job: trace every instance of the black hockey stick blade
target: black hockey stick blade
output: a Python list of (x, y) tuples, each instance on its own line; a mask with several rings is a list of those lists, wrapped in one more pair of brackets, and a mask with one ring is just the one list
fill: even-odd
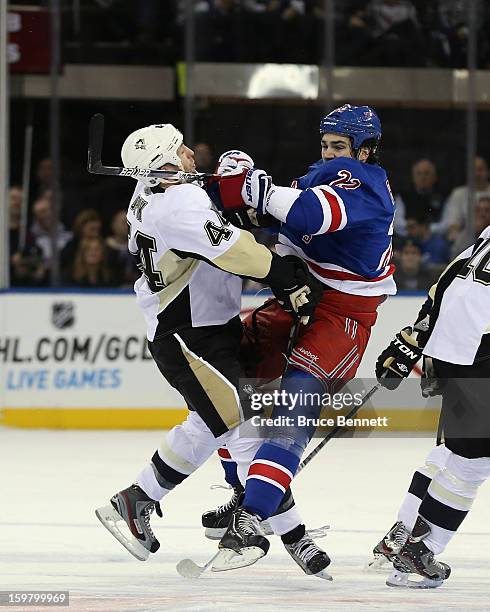
[(104, 175), (121, 176), (137, 178), (141, 177), (168, 178), (174, 178), (181, 182), (188, 182), (201, 181), (210, 178), (218, 177), (218, 175), (209, 173), (194, 173), (181, 171), (167, 170), (155, 170), (146, 168), (132, 167), (120, 167), (104, 166), (102, 163), (102, 154), (104, 131), (104, 116), (99, 113), (92, 116), (89, 125), (89, 139), (87, 169), (90, 173)]

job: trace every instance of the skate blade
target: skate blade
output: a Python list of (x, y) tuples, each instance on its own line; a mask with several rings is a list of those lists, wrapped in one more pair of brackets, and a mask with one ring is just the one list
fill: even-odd
[[(137, 539), (132, 536), (126, 523), (121, 515), (109, 503), (109, 505), (97, 508), (95, 511), (96, 516), (108, 531), (136, 558), (141, 561), (146, 561), (149, 556), (149, 551), (139, 543)], [(122, 522), (126, 528), (128, 535), (120, 529), (118, 523)]]
[(375, 555), (364, 567), (364, 572), (375, 573), (384, 573), (392, 567), (392, 562), (383, 555)]
[[(211, 540), (221, 540), (225, 533), (226, 533), (227, 527), (221, 528), (214, 528), (206, 527), (205, 530), (205, 537)], [(267, 521), (263, 521), (259, 523), (259, 524), (263, 531), (263, 535), (273, 535), (274, 533), (271, 526)]]
[(430, 589), (437, 588), (442, 585), (444, 581), (441, 579), (436, 580), (417, 575), (394, 570), (390, 575), (386, 581), (386, 585), (390, 587), (413, 589)]
[(218, 572), (241, 568), (254, 564), (261, 558), (265, 556), (265, 552), (259, 547), (252, 546), (250, 547), (243, 548), (240, 554), (233, 550), (224, 548), (220, 550), (211, 568), (212, 572)]
[(207, 527), (209, 528), (205, 528), (205, 537), (211, 540), (221, 540), (221, 539), (224, 535), (226, 531), (226, 527), (224, 528), (211, 528)]
[(310, 574), (314, 577), (322, 579), (329, 581), (333, 581), (333, 577), (325, 570), (321, 570), (321, 571), (315, 574)]

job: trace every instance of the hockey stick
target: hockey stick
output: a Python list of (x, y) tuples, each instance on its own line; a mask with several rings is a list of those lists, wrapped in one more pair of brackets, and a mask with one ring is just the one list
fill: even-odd
[(92, 116), (89, 125), (89, 139), (87, 168), (88, 172), (95, 174), (130, 177), (136, 178), (140, 177), (163, 178), (172, 178), (184, 182), (202, 181), (208, 178), (216, 177), (219, 175), (207, 173), (193, 173), (181, 171), (165, 170), (154, 170), (145, 168), (133, 167), (126, 167), (104, 166), (102, 163), (102, 154), (104, 131), (104, 116), (99, 113)]
[(222, 550), (218, 550), (215, 555), (206, 562), (204, 566), (200, 566), (191, 559), (187, 558), (182, 560), (177, 564), (176, 569), (181, 576), (185, 578), (192, 579), (199, 578), (201, 574), (207, 570), (212, 564), (218, 556)]
[(298, 339), (301, 323), (301, 319), (295, 318), (291, 325), (288, 343), (285, 355), (286, 362), (282, 377), (285, 375), (289, 365), (289, 360), (295, 345)]
[[(336, 436), (338, 432), (346, 427), (337, 425), (327, 435), (299, 465), (297, 470), (295, 476), (309, 464), (310, 462), (332, 438)], [(354, 417), (357, 413), (374, 394), (381, 387), (381, 383), (376, 383), (365, 395), (359, 405), (354, 406), (350, 412), (345, 417), (346, 420)]]

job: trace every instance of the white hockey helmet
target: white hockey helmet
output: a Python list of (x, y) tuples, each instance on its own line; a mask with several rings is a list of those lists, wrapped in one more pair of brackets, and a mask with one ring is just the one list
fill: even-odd
[[(182, 162), (176, 153), (183, 141), (183, 134), (171, 124), (157, 124), (139, 129), (131, 133), (126, 139), (122, 147), (121, 154), (122, 162), (125, 167), (132, 167), (158, 169), (167, 164), (172, 164), (183, 170)], [(149, 187), (157, 186), (163, 179), (135, 177)]]

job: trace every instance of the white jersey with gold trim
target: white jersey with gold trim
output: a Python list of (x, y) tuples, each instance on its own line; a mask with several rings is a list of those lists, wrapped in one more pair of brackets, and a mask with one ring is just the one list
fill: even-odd
[(443, 291), (436, 319), (428, 341), (424, 349), (424, 354), (446, 362), (463, 365), (473, 364), (484, 335), (490, 331), (490, 225), (481, 234), (475, 246), (467, 249), (458, 256), (457, 260), (465, 260), (455, 277), (444, 287), (444, 272), (437, 284), (436, 293)]
[(127, 212), (129, 249), (136, 259), (142, 275), (134, 285), (138, 304), (142, 308), (147, 324), (147, 337), (151, 341), (157, 336), (171, 333), (185, 326), (197, 327), (223, 324), (239, 314), (241, 296), (242, 280), (228, 271), (239, 273), (244, 245), (247, 241), (242, 232), (225, 221), (215, 209), (204, 190), (195, 184), (184, 184), (171, 186), (164, 191), (153, 191), (138, 182)]

